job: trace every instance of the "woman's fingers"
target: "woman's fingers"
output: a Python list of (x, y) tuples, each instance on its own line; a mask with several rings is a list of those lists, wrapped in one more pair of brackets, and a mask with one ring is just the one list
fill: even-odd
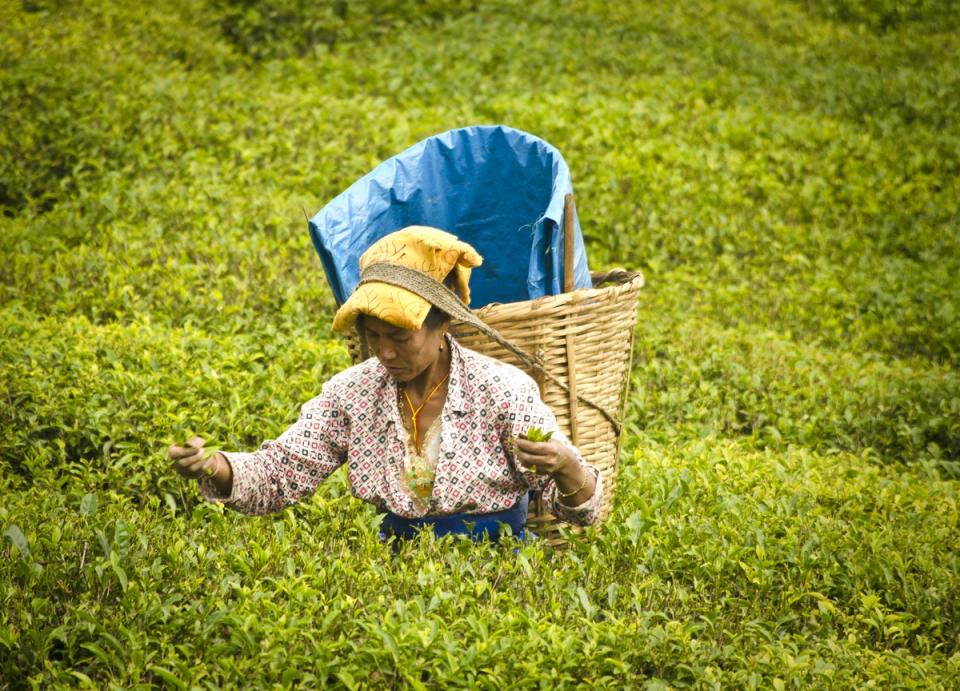
[(519, 436), (516, 440), (516, 448), (521, 452), (534, 456), (547, 456), (554, 452), (555, 446), (559, 443), (554, 441), (540, 442), (531, 441)]
[(199, 463), (193, 466), (193, 470), (197, 473), (196, 477), (210, 477), (214, 474), (217, 467), (217, 459), (215, 455), (211, 455), (202, 459)]
[(172, 461), (176, 461), (197, 454), (197, 449), (187, 446), (171, 445), (168, 449), (168, 458)]
[(211, 465), (210, 459), (206, 459), (200, 458), (199, 460), (195, 460), (187, 465), (177, 467), (178, 472), (186, 477), (193, 479), (204, 477), (208, 475), (207, 467)]
[(552, 440), (547, 442), (533, 442), (519, 437), (516, 441), (516, 457), (519, 462), (534, 472), (548, 474), (555, 471), (560, 457), (558, 452), (561, 445), (557, 442)]
[(191, 449), (188, 453), (184, 453), (173, 459), (173, 464), (176, 469), (189, 469), (203, 458), (203, 453), (201, 450)]
[(209, 459), (205, 459), (202, 448), (198, 449), (191, 446), (183, 447), (171, 446), (168, 452), (171, 459), (174, 470), (185, 477), (192, 478), (200, 477), (203, 473), (204, 467), (209, 464)]
[(203, 449), (204, 439), (200, 437), (191, 437), (183, 446), (171, 445), (168, 449), (168, 455), (171, 460), (175, 460), (192, 455)]
[(168, 456), (175, 471), (185, 477), (193, 479), (210, 476), (216, 467), (216, 457), (207, 457), (203, 447), (205, 441), (202, 437), (193, 436), (183, 446), (171, 445), (168, 449)]
[(518, 461), (532, 472), (540, 474), (553, 474), (564, 471), (571, 463), (578, 464), (576, 456), (568, 447), (556, 440), (551, 440), (544, 442), (534, 442), (520, 438), (516, 440), (515, 454)]

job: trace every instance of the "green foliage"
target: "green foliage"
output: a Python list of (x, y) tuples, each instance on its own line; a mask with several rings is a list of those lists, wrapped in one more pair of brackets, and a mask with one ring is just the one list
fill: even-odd
[(950, 0), (803, 0), (802, 4), (812, 12), (829, 19), (851, 24), (864, 26), (872, 31), (884, 33), (897, 29), (906, 24), (922, 23), (934, 27), (952, 24), (956, 28), (960, 14), (955, 3)]
[[(202, 63), (207, 69), (221, 67), (230, 61), (229, 50), (209, 42), (208, 35), (192, 25), (204, 19), (202, 10), (176, 2), (149, 7), (62, 2), (23, 2), (24, 11), (18, 11), (16, 2), (5, 2), (0, 9), (0, 22), (5, 26), (0, 36), (0, 108), (6, 114), (0, 123), (0, 212), (10, 215), (29, 207), (47, 210), (59, 200), (70, 198), (111, 171), (130, 171), (143, 152), (136, 145), (143, 127), (155, 119), (170, 119), (169, 104), (158, 98), (168, 62), (188, 71)], [(161, 82), (160, 89), (148, 88), (154, 80)]]
[[(375, 539), (376, 514), (344, 496), (339, 479), (321, 489), (313, 500), (273, 518), (249, 519), (205, 504), (186, 509), (150, 494), (141, 508), (111, 488), (83, 496), (75, 485), (54, 493), (34, 488), (6, 497), (0, 522), (22, 526), (29, 552), (12, 545), (4, 566), (0, 660), (3, 671), (24, 670), (31, 683), (67, 684), (87, 678), (121, 686), (176, 681), (186, 686), (261, 684), (404, 686), (570, 686), (583, 682), (610, 688), (648, 684), (768, 687), (778, 679), (790, 687), (951, 684), (960, 672), (954, 652), (958, 634), (958, 506), (955, 486), (910, 468), (891, 474), (857, 456), (758, 452), (732, 441), (665, 446), (644, 441), (626, 467), (617, 511), (603, 530), (559, 553), (534, 542), (518, 551), (427, 538), (404, 546), (396, 557)], [(38, 513), (56, 520), (31, 522)]]
[(525, 434), (526, 439), (537, 442), (544, 442), (549, 441), (552, 437), (553, 431), (544, 432), (538, 427), (530, 427)]
[[(960, 381), (958, 377), (960, 241), (960, 68), (954, 4), (930, 1), (611, 3), (595, 0), (300, 3), (185, 0), (157, 4), (35, 0), (0, 3), (0, 534), (0, 687), (337, 687), (954, 688), (960, 685), (960, 495)], [(304, 218), (386, 157), (441, 129), (499, 121), (536, 133), (559, 147), (571, 168), (593, 268), (628, 265), (646, 273), (615, 512), (605, 525), (557, 552), (535, 542), (513, 550), (425, 538), (393, 552), (377, 542), (374, 510), (351, 499), (341, 472), (311, 499), (271, 518), (249, 519), (206, 503), (169, 469), (165, 448), (197, 434), (228, 449), (250, 449), (280, 433), (348, 358), (328, 327), (335, 307), (306, 234)]]
[(797, 343), (771, 333), (724, 328), (709, 324), (678, 324), (668, 343), (658, 344), (652, 334), (641, 340), (640, 358), (635, 373), (638, 388), (632, 403), (637, 427), (663, 441), (712, 435), (748, 437), (759, 448), (785, 449), (794, 444), (826, 453), (839, 451), (868, 452), (880, 459), (908, 462), (928, 458), (950, 474), (960, 473), (960, 379), (952, 368), (932, 365), (919, 359), (884, 361), (871, 354), (850, 354)]
[(216, 6), (221, 15), (220, 24), (225, 38), (243, 52), (255, 59), (279, 58), (305, 55), (319, 48), (333, 51), (339, 43), (348, 41), (384, 39), (391, 33), (409, 25), (431, 25), (473, 9), (473, 0), (326, 0), (318, 1), (300, 0), (218, 0)]

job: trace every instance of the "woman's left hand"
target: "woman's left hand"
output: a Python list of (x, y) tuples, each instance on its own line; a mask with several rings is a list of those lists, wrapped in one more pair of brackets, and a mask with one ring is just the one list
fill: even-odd
[(553, 439), (546, 441), (531, 441), (522, 437), (517, 437), (515, 445), (515, 455), (518, 462), (535, 474), (547, 474), (552, 475), (565, 472), (574, 467), (579, 466), (579, 462), (571, 449), (558, 441)]

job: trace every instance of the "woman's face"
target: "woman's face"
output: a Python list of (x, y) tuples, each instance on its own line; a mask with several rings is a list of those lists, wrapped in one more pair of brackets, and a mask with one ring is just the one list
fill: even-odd
[(431, 328), (425, 326), (413, 331), (395, 326), (389, 323), (366, 314), (363, 318), (363, 327), (368, 345), (371, 351), (387, 369), (393, 378), (400, 382), (409, 382), (422, 373), (436, 361), (440, 353), (439, 347), (443, 340), (447, 325)]

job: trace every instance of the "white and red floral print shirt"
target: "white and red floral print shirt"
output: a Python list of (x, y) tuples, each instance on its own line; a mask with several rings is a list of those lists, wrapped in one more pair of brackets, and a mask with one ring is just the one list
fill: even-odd
[[(221, 498), (208, 480), (200, 483), (202, 495), (210, 501), (220, 501), (246, 514), (264, 514), (282, 509), (309, 494), (344, 462), (353, 495), (403, 517), (496, 512), (512, 507), (531, 487), (544, 489), (544, 500), (558, 518), (584, 526), (596, 520), (602, 494), (601, 477), (557, 429), (554, 415), (541, 400), (535, 382), (519, 369), (464, 348), (448, 337), (452, 356), (447, 395), (440, 420), (440, 451), (433, 492), (425, 506), (413, 498), (402, 482), (406, 450), (405, 431), (399, 414), (397, 383), (375, 357), (334, 376), (325, 384), (320, 395), (302, 406), (300, 419), (275, 440), (264, 442), (256, 453), (225, 452), (234, 472), (231, 496)], [(512, 454), (510, 441), (533, 427), (554, 431), (554, 438), (573, 449), (580, 463), (597, 476), (595, 495), (578, 507), (567, 507), (558, 501), (555, 483), (548, 475), (535, 475), (519, 465)]]

